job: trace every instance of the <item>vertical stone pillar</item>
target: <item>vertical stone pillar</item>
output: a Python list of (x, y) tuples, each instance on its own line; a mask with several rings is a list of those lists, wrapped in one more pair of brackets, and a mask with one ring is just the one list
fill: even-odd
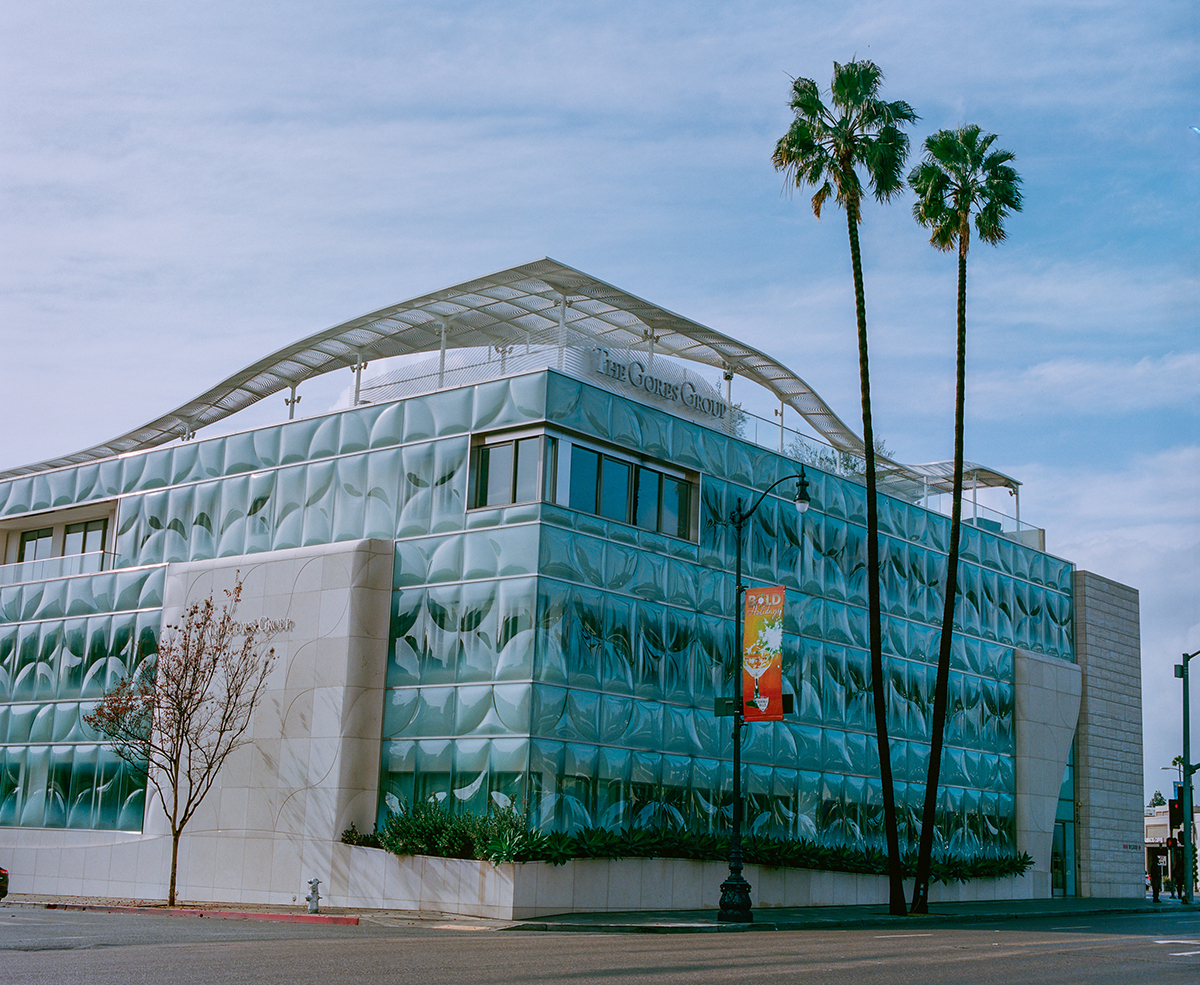
[[(385, 540), (363, 540), (168, 566), (162, 619), (165, 626), (177, 621), (187, 604), (213, 594), (218, 605), (239, 576), (244, 585), (237, 620), (246, 623), (264, 620), (276, 630), (272, 642), (278, 659), (246, 734), (250, 742), (230, 755), (210, 793), (181, 837), (179, 894), (182, 899), (290, 904), (311, 877), (321, 878), (323, 894), (332, 899), (347, 892), (347, 873), (334, 866), (334, 845), (352, 821), (365, 831), (373, 830), (377, 797), (384, 687), (389, 634), (394, 544)], [(146, 834), (164, 836), (167, 824), (161, 812), (148, 805)]]
[(1144, 894), (1143, 767), (1139, 599), (1136, 590), (1087, 571), (1076, 571), (1074, 587), (1076, 660), (1083, 673), (1083, 687), (1076, 747), (1076, 829), (1080, 896), (1141, 898)]
[(1079, 715), (1082, 680), (1080, 667), (1067, 661), (1014, 648), (1015, 760), (1017, 848), (1034, 859), (1034, 865), (1020, 884), (1029, 898), (1049, 898), (1052, 893), (1050, 860), (1056, 812), (1068, 755)]

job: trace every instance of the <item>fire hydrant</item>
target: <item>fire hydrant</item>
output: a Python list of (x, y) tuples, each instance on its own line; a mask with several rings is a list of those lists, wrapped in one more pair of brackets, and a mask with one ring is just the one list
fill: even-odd
[(320, 883), (320, 879), (314, 878), (308, 882), (311, 891), (309, 896), (304, 897), (308, 904), (308, 912), (315, 914), (319, 912), (319, 903), (320, 897), (318, 888)]

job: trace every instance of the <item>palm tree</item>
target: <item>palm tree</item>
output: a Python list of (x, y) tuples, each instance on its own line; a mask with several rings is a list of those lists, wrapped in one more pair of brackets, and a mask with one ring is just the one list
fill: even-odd
[(901, 191), (909, 140), (901, 126), (919, 119), (907, 102), (882, 100), (878, 94), (884, 77), (875, 63), (866, 60), (834, 65), (828, 108), (814, 80), (794, 79), (790, 106), (796, 116), (786, 135), (776, 145), (772, 162), (798, 187), (813, 185), (812, 209), (818, 220), (830, 195), (846, 211), (856, 303), (867, 498), (867, 573), (872, 682), (890, 874), (890, 912), (899, 915), (906, 913), (886, 716), (887, 706), (882, 658), (875, 450), (870, 398), (869, 365), (864, 292), (858, 231), (864, 189), (858, 174), (861, 167), (876, 201), (885, 202)]
[(924, 160), (909, 173), (909, 182), (919, 198), (912, 210), (917, 221), (931, 230), (930, 243), (940, 251), (958, 250), (957, 347), (953, 499), (947, 575), (936, 680), (930, 754), (911, 912), (926, 913), (936, 806), (947, 705), (948, 680), (957, 585), (963, 482), (963, 448), (966, 330), (966, 276), (972, 214), (979, 239), (995, 246), (1007, 237), (1002, 223), (1010, 211), (1021, 211), (1020, 177), (1008, 163), (1014, 159), (1012, 152), (990, 149), (996, 134), (983, 134), (977, 125), (966, 125), (954, 131), (941, 130), (926, 139)]

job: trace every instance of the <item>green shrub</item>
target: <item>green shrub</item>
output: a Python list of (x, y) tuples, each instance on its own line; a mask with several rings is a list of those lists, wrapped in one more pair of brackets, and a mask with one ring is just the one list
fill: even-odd
[[(398, 811), (390, 811), (377, 838), (359, 833), (353, 827), (342, 836), (349, 844), (366, 844), (370, 838), (397, 855), (420, 854), (501, 862), (545, 861), (559, 866), (572, 859), (671, 858), (723, 862), (728, 858), (729, 840), (725, 836), (679, 829), (628, 828), (616, 831), (591, 826), (574, 834), (559, 832), (546, 834), (530, 831), (524, 814), (518, 808), (490, 805), (487, 814), (455, 813), (434, 800), (410, 806), (400, 803)], [(888, 871), (886, 853), (875, 847), (821, 845), (811, 840), (755, 836), (742, 839), (744, 861), (758, 865), (881, 875)], [(932, 881), (949, 883), (1022, 874), (1034, 864), (1028, 854), (1003, 856), (941, 857), (933, 860)], [(910, 852), (903, 859), (904, 873), (910, 876), (916, 871), (916, 852)]]
[(350, 827), (342, 833), (341, 838), (342, 843), (358, 847), (383, 848), (377, 832), (365, 833), (358, 830), (353, 821)]

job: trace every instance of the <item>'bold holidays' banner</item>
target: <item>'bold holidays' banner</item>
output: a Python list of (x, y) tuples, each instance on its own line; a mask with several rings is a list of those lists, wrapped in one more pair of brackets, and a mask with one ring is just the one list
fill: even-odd
[(747, 721), (781, 721), (783, 717), (782, 694), (782, 633), (785, 588), (776, 586), (767, 588), (747, 589), (745, 595), (743, 650), (743, 680), (744, 716)]

